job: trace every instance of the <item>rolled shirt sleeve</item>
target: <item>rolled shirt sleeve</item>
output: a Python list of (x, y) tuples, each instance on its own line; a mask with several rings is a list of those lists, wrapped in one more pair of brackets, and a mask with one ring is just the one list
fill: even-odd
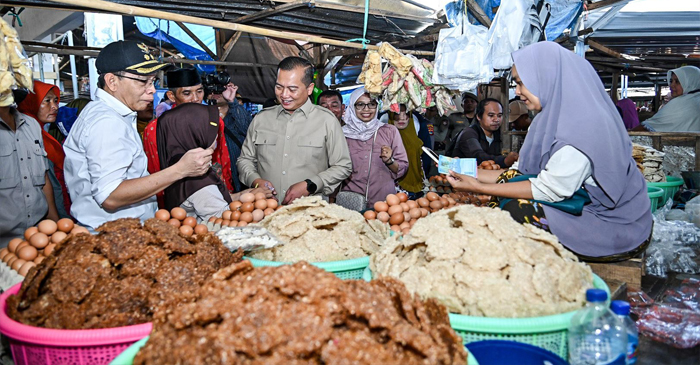
[(577, 190), (581, 188), (584, 182), (593, 183), (592, 176), (592, 169), (589, 159), (582, 153), (573, 147), (569, 146), (565, 146), (552, 155), (544, 170), (541, 171), (536, 178), (529, 179), (532, 185), (532, 193), (535, 200), (550, 202), (558, 202), (570, 198)]
[(258, 118), (257, 116), (251, 123), (248, 129), (245, 140), (243, 142), (240, 155), (236, 162), (236, 165), (238, 170), (239, 180), (245, 185), (251, 187), (253, 182), (261, 177), (257, 169), (257, 161), (255, 141), (256, 133), (256, 121)]

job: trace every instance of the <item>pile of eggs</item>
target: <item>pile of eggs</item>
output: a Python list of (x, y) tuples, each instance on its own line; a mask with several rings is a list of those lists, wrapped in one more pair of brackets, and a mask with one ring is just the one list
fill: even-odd
[(502, 169), (495, 161), (491, 160), (486, 160), (488, 161), (484, 161), (476, 168), (480, 169), (491, 170), (498, 170)]
[(163, 209), (158, 210), (155, 215), (155, 218), (166, 222), (179, 229), (181, 235), (188, 237), (194, 234), (200, 234), (207, 233), (209, 230), (207, 226), (203, 224), (198, 224), (195, 217), (187, 216), (186, 212), (183, 208), (175, 207), (170, 211)]
[(37, 226), (28, 228), (24, 233), (24, 239), (20, 238), (15, 238), (10, 241), (7, 247), (0, 250), (0, 259), (11, 268), (16, 271), (22, 276), (26, 276), (30, 269), (41, 262), (52, 253), (56, 245), (62, 241), (70, 234), (85, 233), (89, 234), (89, 231), (84, 227), (75, 224), (71, 219), (63, 218), (56, 222), (52, 220), (42, 220)]
[(448, 194), (453, 192), (453, 190), (445, 175), (438, 175), (429, 177), (429, 191), (432, 192), (442, 194)]
[(244, 193), (240, 195), (239, 200), (232, 201), (229, 205), (229, 210), (224, 211), (221, 217), (212, 217), (207, 224), (210, 230), (217, 231), (223, 227), (244, 227), (251, 223), (255, 223), (259, 222), (272, 213), (281, 207), (276, 199), (266, 197), (265, 193)]
[(364, 213), (365, 219), (370, 220), (376, 219), (389, 224), (392, 230), (398, 233), (404, 234), (408, 233), (417, 220), (439, 210), (457, 205), (457, 201), (450, 197), (441, 197), (437, 194), (433, 192), (428, 192), (425, 197), (410, 201), (405, 193), (391, 194), (387, 196), (385, 201), (379, 201), (374, 204), (374, 210), (369, 210)]

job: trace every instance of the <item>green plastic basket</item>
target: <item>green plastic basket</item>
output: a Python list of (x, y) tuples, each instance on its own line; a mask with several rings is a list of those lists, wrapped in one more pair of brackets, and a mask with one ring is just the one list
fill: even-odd
[(130, 346), (125, 350), (110, 363), (110, 365), (133, 365), (133, 361), (135, 357), (138, 352), (146, 343), (150, 336), (148, 336), (136, 342)]
[(670, 176), (666, 176), (666, 182), (648, 182), (647, 185), (649, 187), (654, 187), (661, 188), (664, 192), (663, 196), (660, 200), (658, 206), (664, 206), (668, 200), (668, 199), (672, 199), (676, 193), (684, 183), (683, 179), (678, 177)]
[[(530, 344), (550, 351), (563, 358), (568, 358), (568, 328), (575, 311), (548, 316), (525, 318), (496, 318), (469, 316), (449, 313), (451, 327), (462, 337), (464, 344), (478, 341), (495, 339), (513, 341)], [(593, 273), (593, 284), (595, 288), (602, 289), (610, 296), (609, 288), (601, 278)], [(368, 281), (372, 279), (372, 274), (368, 266), (363, 275), (363, 279)]]
[[(370, 258), (368, 256), (354, 259), (337, 261), (321, 262), (311, 263), (311, 264), (334, 274), (341, 279), (346, 280), (353, 280), (362, 278), (363, 272), (369, 265)], [(282, 262), (261, 260), (248, 257), (243, 258), (250, 260), (254, 267), (279, 266), (292, 263), (286, 262)]]
[(664, 194), (664, 190), (661, 188), (649, 186), (647, 188), (649, 197), (651, 202), (651, 213), (655, 212), (661, 203), (661, 199), (663, 198)]

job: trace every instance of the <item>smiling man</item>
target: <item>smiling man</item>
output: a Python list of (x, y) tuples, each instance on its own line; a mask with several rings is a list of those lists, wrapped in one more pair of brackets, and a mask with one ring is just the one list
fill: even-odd
[(309, 98), (314, 88), (313, 80), (314, 68), (310, 62), (300, 57), (287, 57), (278, 66), (275, 93), (280, 105), (264, 109), (253, 120), (248, 130), (237, 165), (241, 182), (251, 187), (266, 187), (275, 190), (282, 204), (287, 204), (300, 197), (311, 195), (329, 195), (351, 174), (352, 165), (347, 144), (341, 126), (333, 113), (325, 108), (313, 104)]
[(147, 169), (147, 160), (137, 128), (137, 112), (148, 108), (153, 101), (155, 73), (167, 65), (158, 63), (149, 53), (145, 45), (127, 41), (117, 41), (109, 44), (102, 49), (96, 61), (96, 65), (99, 75), (95, 101), (90, 102), (83, 110), (73, 126), (64, 145), (65, 157), (64, 167), (65, 179), (72, 201), (71, 214), (83, 225), (93, 230), (105, 222), (121, 218), (139, 218), (143, 220), (153, 217), (157, 208), (155, 194), (181, 179), (206, 173), (209, 169), (213, 150), (200, 148), (186, 152), (176, 164), (149, 176)]

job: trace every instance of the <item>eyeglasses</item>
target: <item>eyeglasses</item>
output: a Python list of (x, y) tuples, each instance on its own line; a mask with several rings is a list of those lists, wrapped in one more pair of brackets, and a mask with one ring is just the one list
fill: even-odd
[(378, 107), (378, 103), (376, 102), (371, 102), (369, 103), (355, 103), (354, 106), (356, 110), (361, 110), (368, 109), (373, 110), (377, 108)]
[(125, 78), (136, 81), (140, 82), (142, 84), (144, 88), (149, 88), (158, 84), (160, 80), (156, 77), (154, 77), (147, 79), (143, 79), (127, 76), (123, 74), (117, 74), (115, 75), (121, 78)]

